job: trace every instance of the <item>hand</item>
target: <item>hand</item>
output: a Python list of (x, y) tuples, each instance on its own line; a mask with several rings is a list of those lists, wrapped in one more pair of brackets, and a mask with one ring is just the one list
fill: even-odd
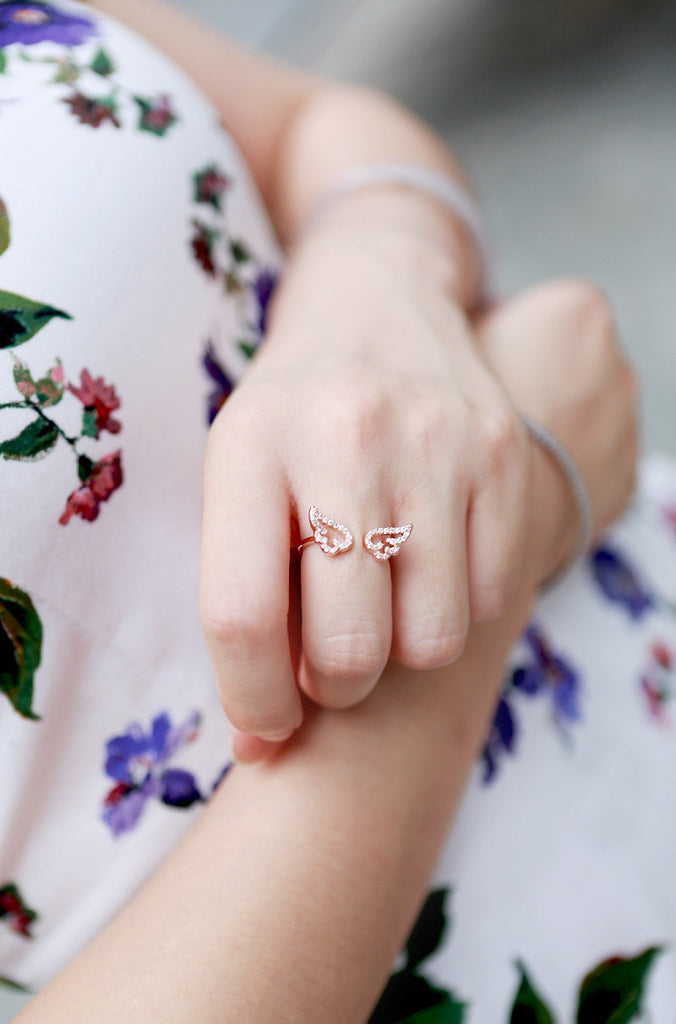
[[(294, 258), (271, 311), (270, 330), (245, 379), (216, 418), (207, 446), (201, 594), (202, 619), (226, 712), (237, 729), (270, 740), (281, 740), (301, 724), (300, 690), (321, 705), (342, 709), (360, 701), (373, 689), (391, 654), (411, 669), (431, 669), (454, 661), (462, 651), (470, 622), (496, 618), (506, 605), (517, 576), (524, 546), (530, 459), (527, 437), (514, 408), (480, 358), (467, 320), (446, 290), (445, 267), (421, 241), (335, 221), (306, 237)], [(302, 554), (300, 577), (301, 634), (290, 601), (290, 547), (309, 531), (308, 510), (311, 505), (349, 527), (356, 539), (352, 551), (332, 558), (311, 543)], [(411, 537), (391, 562), (378, 562), (362, 548), (362, 535), (373, 527), (414, 523)]]
[[(622, 352), (609, 304), (593, 286), (573, 281), (558, 281), (535, 287), (493, 309), (477, 326), (480, 346), (486, 360), (502, 382), (520, 412), (547, 428), (564, 446), (576, 462), (589, 488), (596, 538), (622, 512), (634, 489), (639, 447), (636, 376)], [(579, 526), (570, 489), (556, 462), (537, 448), (536, 453), (548, 478), (542, 497), (550, 512), (533, 525), (537, 532), (546, 522), (549, 533), (543, 544), (543, 577), (554, 573), (576, 552)]]

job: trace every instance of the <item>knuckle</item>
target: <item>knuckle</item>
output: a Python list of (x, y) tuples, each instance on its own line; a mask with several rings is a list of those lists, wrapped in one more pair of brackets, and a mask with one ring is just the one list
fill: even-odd
[(265, 396), (259, 396), (256, 402), (246, 399), (236, 403), (236, 393), (223, 405), (216, 416), (207, 435), (205, 447), (205, 466), (209, 466), (213, 458), (221, 456), (224, 444), (228, 439), (235, 438), (239, 449), (257, 448), (262, 440), (276, 430), (274, 425), (277, 418), (273, 410), (273, 402), (264, 400)]
[(553, 311), (570, 328), (572, 344), (577, 340), (588, 345), (591, 340), (599, 344), (615, 343), (615, 321), (611, 305), (607, 297), (600, 287), (588, 280), (575, 278), (564, 278), (555, 282), (552, 287)]
[(319, 409), (319, 426), (323, 433), (328, 433), (333, 442), (337, 437), (348, 451), (369, 450), (382, 434), (388, 411), (388, 402), (384, 392), (375, 381), (349, 376), (336, 381), (324, 392)]
[(388, 652), (380, 635), (375, 632), (359, 632), (343, 631), (324, 636), (318, 646), (317, 656), (312, 659), (315, 668), (325, 677), (345, 683), (359, 683), (379, 675), (385, 664)]
[(202, 628), (206, 638), (221, 649), (247, 651), (265, 646), (272, 638), (274, 617), (260, 610), (247, 612), (224, 605), (209, 604), (200, 606), (200, 615)]
[(490, 468), (496, 471), (510, 467), (521, 461), (526, 450), (524, 430), (517, 417), (508, 409), (495, 408), (482, 415), (480, 427), (480, 433), (485, 458)]
[(467, 627), (460, 627), (454, 626), (435, 633), (410, 633), (402, 638), (400, 643), (399, 660), (407, 667), (413, 670), (430, 670), (443, 667), (452, 663), (460, 657), (464, 650), (467, 638)]
[(577, 325), (587, 341), (596, 344), (603, 351), (616, 348), (615, 329), (615, 320), (611, 305), (607, 297), (599, 287), (588, 281), (579, 280), (570, 282), (569, 287), (571, 305), (574, 313)]
[(429, 457), (441, 451), (446, 456), (452, 441), (453, 433), (448, 398), (433, 393), (415, 400), (409, 411), (407, 434), (422, 456)]
[(471, 600), (472, 614), (473, 621), (480, 622), (486, 622), (495, 620), (503, 616), (507, 610), (514, 590), (514, 582), (511, 576), (503, 575), (485, 583), (476, 588), (476, 592), (472, 594)]

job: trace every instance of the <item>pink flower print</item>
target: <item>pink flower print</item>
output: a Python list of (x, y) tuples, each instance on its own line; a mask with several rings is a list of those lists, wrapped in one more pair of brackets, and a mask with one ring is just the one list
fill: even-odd
[(107, 430), (112, 434), (118, 433), (121, 429), (121, 423), (111, 415), (118, 409), (122, 403), (116, 394), (114, 386), (105, 384), (103, 377), (93, 378), (87, 369), (82, 369), (81, 374), (81, 387), (77, 388), (69, 383), (68, 390), (78, 398), (85, 407), (85, 413), (90, 413), (89, 417), (85, 416), (85, 425), (84, 434), (98, 439), (100, 431)]
[(160, 137), (164, 136), (168, 130), (178, 119), (171, 106), (171, 101), (169, 95), (163, 94), (153, 98), (147, 98), (136, 96), (134, 98), (140, 109), (139, 130), (148, 132)]
[(119, 450), (106, 456), (94, 464), (86, 456), (82, 456), (79, 463), (81, 476), (84, 476), (83, 482), (69, 497), (64, 511), (59, 520), (61, 525), (66, 525), (74, 515), (90, 522), (98, 518), (101, 503), (108, 500), (113, 493), (120, 487), (123, 481), (123, 475), (121, 463), (121, 451)]
[(646, 699), (651, 716), (657, 721), (664, 725), (670, 724), (670, 718), (667, 711), (667, 705), (674, 695), (674, 687), (676, 676), (676, 653), (660, 640), (651, 644), (649, 664), (641, 676), (640, 682), (642, 691)]
[(193, 176), (193, 195), (195, 202), (209, 204), (220, 212), (223, 194), (230, 183), (229, 179), (216, 165), (212, 164)]

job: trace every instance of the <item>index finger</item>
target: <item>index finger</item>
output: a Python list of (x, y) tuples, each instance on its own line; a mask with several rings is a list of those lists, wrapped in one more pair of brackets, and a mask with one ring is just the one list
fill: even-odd
[(268, 438), (262, 440), (259, 426), (250, 431), (239, 412), (237, 418), (222, 416), (215, 421), (208, 441), (205, 462), (204, 510), (200, 578), (200, 612), (207, 645), (216, 670), (219, 693), (228, 718), (240, 731), (276, 742), (287, 737), (301, 724), (302, 708), (292, 666), (288, 626), (289, 602), (290, 522), (288, 491), (285, 475)]

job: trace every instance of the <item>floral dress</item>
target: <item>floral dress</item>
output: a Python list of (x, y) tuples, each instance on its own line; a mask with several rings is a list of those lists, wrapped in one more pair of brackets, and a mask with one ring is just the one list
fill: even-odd
[[(264, 337), (266, 308), (284, 261), (245, 164), (218, 116), (187, 77), (137, 35), (77, 3), (0, 0), (0, 845), (0, 974), (7, 984), (38, 988), (60, 971), (102, 928), (184, 834), (218, 785), (228, 785), (230, 742), (197, 614), (202, 455), (207, 430)], [(384, 1024), (549, 1022), (673, 1024), (676, 1013), (676, 887), (672, 862), (676, 841), (676, 467), (655, 456), (643, 465), (640, 492), (625, 518), (592, 555), (538, 605), (532, 623), (513, 652), (490, 734), (421, 915), (370, 1020)]]

